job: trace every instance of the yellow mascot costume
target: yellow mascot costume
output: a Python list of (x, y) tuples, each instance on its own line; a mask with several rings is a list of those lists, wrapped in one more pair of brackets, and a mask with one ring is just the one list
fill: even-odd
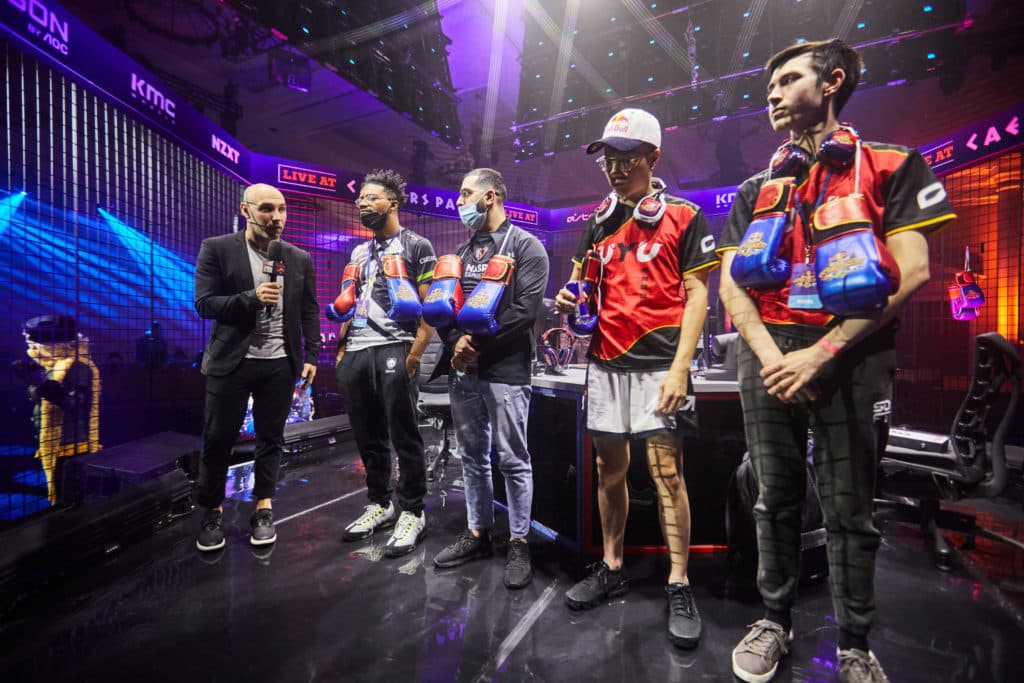
[(101, 450), (99, 431), (100, 372), (90, 357), (88, 339), (78, 333), (75, 319), (69, 316), (47, 315), (30, 319), (23, 327), (29, 356), (39, 367), (29, 387), (29, 398), (34, 402), (33, 421), (38, 437), (38, 449), (36, 454), (46, 475), (49, 500), (52, 506), (59, 500), (55, 478), (58, 458)]

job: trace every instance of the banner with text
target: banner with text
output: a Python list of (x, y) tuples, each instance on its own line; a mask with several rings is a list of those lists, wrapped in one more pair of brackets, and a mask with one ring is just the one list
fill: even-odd
[(112, 45), (57, 3), (50, 0), (0, 0), (0, 28), (38, 57), (75, 80), (85, 81), (84, 85), (98, 90), (115, 104), (123, 105), (156, 129), (161, 130), (211, 164), (242, 180), (249, 177), (248, 153), (240, 143), (194, 109), (159, 79)]

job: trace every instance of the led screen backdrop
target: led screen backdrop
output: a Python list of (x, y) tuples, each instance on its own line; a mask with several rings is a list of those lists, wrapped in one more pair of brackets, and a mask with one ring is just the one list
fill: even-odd
[(167, 428), (196, 433), (201, 426), (202, 379), (191, 363), (204, 344), (207, 329), (192, 308), (194, 262), (202, 238), (232, 230), (242, 185), (66, 78), (3, 42), (0, 46), (0, 285), (6, 293), (0, 325), (0, 400), (5, 409), (0, 420), (0, 524), (47, 506), (46, 481), (34, 455), (37, 449), (25, 383), (11, 368), (12, 363), (27, 357), (22, 325), (32, 317), (52, 313), (73, 317), (89, 343), (77, 351), (88, 355), (101, 373), (100, 441), (107, 447)]

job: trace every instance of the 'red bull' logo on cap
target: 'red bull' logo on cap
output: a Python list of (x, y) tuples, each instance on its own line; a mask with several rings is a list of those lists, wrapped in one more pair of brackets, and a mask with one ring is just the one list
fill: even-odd
[(605, 129), (605, 136), (614, 133), (625, 133), (629, 131), (630, 125), (630, 119), (628, 115), (623, 113), (619, 113), (612, 117)]

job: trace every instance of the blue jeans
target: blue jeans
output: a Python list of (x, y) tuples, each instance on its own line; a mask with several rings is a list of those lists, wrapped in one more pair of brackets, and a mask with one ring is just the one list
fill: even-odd
[(462, 457), (468, 528), (477, 530), (490, 529), (494, 523), (493, 484), (491, 469), (492, 443), (497, 452), (498, 467), (504, 478), (508, 503), (510, 535), (514, 538), (525, 538), (529, 531), (533, 492), (532, 467), (527, 447), (527, 420), (532, 389), (529, 385), (510, 385), (481, 380), (473, 373), (458, 374), (453, 371), (449, 378), (449, 390), (456, 437)]

